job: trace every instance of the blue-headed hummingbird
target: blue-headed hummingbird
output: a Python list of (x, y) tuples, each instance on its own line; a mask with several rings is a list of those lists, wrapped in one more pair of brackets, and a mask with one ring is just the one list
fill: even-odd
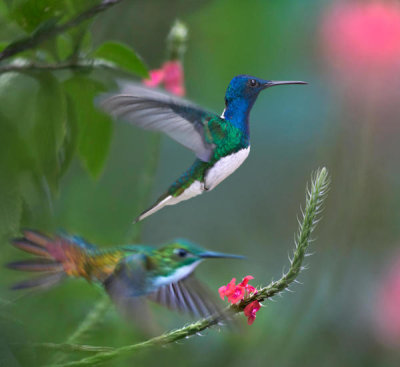
[(185, 100), (177, 98), (157, 90), (147, 88), (137, 84), (121, 83), (121, 90), (117, 93), (107, 95), (101, 98), (100, 107), (115, 117), (129, 122), (144, 129), (163, 132), (181, 144), (195, 153), (197, 158), (191, 167), (172, 184), (168, 189), (152, 206), (137, 217), (135, 223), (151, 215), (167, 205), (173, 205), (198, 195), (214, 188), (237, 169), (250, 154), (249, 115), (253, 105), (261, 91), (272, 86), (291, 84), (308, 84), (301, 81), (277, 81), (265, 80), (247, 75), (240, 75), (232, 78), (225, 95), (225, 108), (221, 115), (207, 111)]

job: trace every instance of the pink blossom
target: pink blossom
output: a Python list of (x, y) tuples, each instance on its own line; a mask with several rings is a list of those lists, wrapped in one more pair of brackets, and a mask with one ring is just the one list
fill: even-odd
[(237, 278), (234, 278), (225, 286), (220, 287), (219, 290), (220, 297), (224, 300), (225, 296), (227, 297), (229, 302), (233, 304), (238, 302), (244, 298), (245, 294), (245, 287), (237, 285), (235, 285), (236, 279)]
[(238, 286), (244, 287), (247, 293), (247, 295), (253, 294), (258, 292), (257, 291), (256, 288), (248, 284), (249, 280), (255, 279), (254, 278), (254, 277), (249, 275), (247, 276), (245, 276), (242, 281)]
[(164, 70), (162, 69), (156, 69), (149, 71), (150, 79), (147, 79), (143, 80), (143, 82), (146, 86), (151, 87), (155, 87), (162, 83), (162, 82), (164, 79)]
[(143, 80), (143, 83), (147, 86), (152, 87), (156, 87), (162, 84), (164, 85), (165, 89), (173, 94), (180, 96), (185, 96), (184, 77), (183, 67), (179, 60), (174, 60), (165, 62), (160, 69), (156, 69), (149, 71), (150, 79)]
[(249, 275), (243, 278), (242, 282), (236, 285), (236, 278), (234, 278), (225, 286), (220, 287), (218, 291), (221, 298), (224, 300), (225, 296), (228, 298), (228, 302), (234, 304), (251, 295), (257, 293), (257, 290), (252, 286), (248, 284), (249, 280), (253, 279), (255, 278)]
[(350, 76), (357, 75), (367, 77), (376, 76), (389, 75), (394, 69), (398, 70), (400, 66), (400, 6), (397, 2), (373, 0), (375, 1), (340, 1), (329, 8), (323, 17), (321, 27), (321, 47), (326, 55), (329, 64)]
[(249, 325), (252, 325), (255, 320), (256, 316), (256, 314), (261, 307), (261, 304), (256, 300), (248, 304), (244, 309), (244, 314), (248, 319), (247, 321)]
[(229, 301), (229, 296), (233, 294), (235, 292), (236, 284), (235, 286), (236, 278), (232, 278), (232, 280), (225, 286), (221, 286), (218, 291), (221, 298), (223, 301), (225, 298), (225, 296), (227, 296)]

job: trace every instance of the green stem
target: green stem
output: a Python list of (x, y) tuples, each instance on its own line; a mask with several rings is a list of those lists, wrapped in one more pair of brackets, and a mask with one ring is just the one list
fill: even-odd
[[(97, 303), (90, 311), (79, 325), (75, 331), (69, 336), (64, 344), (61, 344), (62, 348), (58, 351), (62, 352), (71, 351), (67, 348), (77, 350), (73, 345), (78, 342), (81, 337), (96, 325), (97, 322), (102, 318), (109, 308), (110, 302), (108, 297), (104, 296)], [(66, 355), (55, 354), (54, 359), (54, 363), (59, 363), (65, 360)], [(98, 347), (82, 346), (83, 348), (78, 350), (85, 351), (88, 351), (88, 349), (98, 349), (103, 347)], [(46, 343), (48, 348), (52, 349), (56, 349), (52, 343)], [(42, 347), (46, 347), (43, 344)]]
[(33, 62), (20, 58), (14, 60), (10, 64), (6, 65), (0, 67), (0, 74), (10, 72), (19, 72), (21, 73), (35, 71), (53, 71), (72, 70), (76, 70), (89, 71), (95, 69), (109, 70), (118, 72), (124, 74), (129, 74), (129, 73), (119, 68), (111, 62), (99, 59), (74, 60), (72, 61), (64, 62), (53, 64), (42, 64)]
[(71, 344), (75, 343), (88, 331), (97, 323), (100, 318), (102, 318), (107, 311), (109, 307), (110, 303), (109, 298), (105, 296), (103, 297), (88, 314), (78, 327), (69, 337), (66, 342), (67, 344)]
[(30, 37), (12, 43), (1, 52), (0, 53), (0, 61), (11, 57), (26, 50), (36, 48), (40, 44), (44, 42), (77, 26), (85, 21), (90, 19), (122, 1), (123, 0), (103, 0), (101, 3), (94, 6), (79, 14), (73, 18), (61, 25), (52, 27), (44, 31), (36, 33)]
[[(295, 245), (293, 256), (290, 260), (290, 269), (278, 281), (274, 281), (265, 287), (260, 289), (258, 293), (248, 298), (237, 305), (227, 306), (227, 311), (235, 313), (239, 313), (243, 311), (246, 305), (256, 300), (261, 302), (287, 289), (294, 282), (301, 271), (304, 268), (302, 264), (307, 252), (311, 239), (311, 235), (315, 228), (318, 222), (318, 215), (322, 210), (322, 206), (328, 190), (329, 184), (328, 172), (326, 168), (322, 168), (313, 175), (310, 189), (307, 190), (305, 209), (299, 222), (299, 228), (296, 236)], [(143, 342), (118, 348), (110, 349), (106, 351), (97, 353), (96, 355), (58, 365), (53, 365), (53, 367), (63, 367), (92, 366), (134, 352), (134, 351), (151, 347), (169, 344), (194, 335), (216, 324), (220, 321), (219, 316), (212, 316), (196, 322), (177, 330), (166, 333), (162, 335)], [(82, 346), (82, 351), (87, 351), (88, 346)], [(66, 348), (64, 345), (58, 349)], [(75, 345), (76, 350), (81, 350)], [(89, 347), (92, 348), (100, 348), (98, 347)]]

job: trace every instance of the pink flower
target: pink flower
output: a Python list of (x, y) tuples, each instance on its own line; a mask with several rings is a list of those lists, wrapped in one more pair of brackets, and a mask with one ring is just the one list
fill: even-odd
[(256, 314), (261, 307), (261, 304), (256, 300), (248, 304), (244, 309), (244, 314), (248, 319), (247, 321), (249, 325), (252, 325), (256, 317)]
[(151, 87), (155, 87), (159, 85), (164, 79), (164, 74), (165, 74), (163, 69), (156, 69), (149, 71), (150, 79), (147, 79), (143, 80), (143, 82), (146, 86)]
[(184, 78), (183, 67), (179, 60), (174, 60), (165, 62), (160, 69), (155, 69), (150, 71), (150, 79), (143, 80), (143, 82), (146, 86), (155, 87), (164, 84), (165, 89), (173, 94), (180, 96), (185, 96)]
[(255, 278), (249, 275), (243, 278), (242, 282), (236, 285), (236, 278), (234, 278), (225, 286), (220, 287), (218, 291), (221, 298), (224, 300), (225, 295), (230, 303), (234, 304), (251, 295), (252, 294), (257, 293), (257, 290), (252, 286), (248, 284), (249, 280), (253, 279)]
[(257, 292), (256, 288), (248, 284), (249, 280), (255, 279), (254, 278), (254, 277), (249, 275), (247, 276), (245, 276), (242, 281), (238, 286), (244, 287), (247, 293), (247, 295), (253, 294), (257, 293)]
[(342, 72), (346, 73), (345, 77), (360, 76), (367, 77), (384, 75), (388, 76), (400, 67), (400, 6), (397, 2), (373, 0), (375, 1), (344, 1), (338, 2), (329, 8), (322, 20), (321, 29), (321, 47), (326, 54), (328, 63)]
[(224, 301), (226, 295), (226, 298), (227, 296), (229, 302), (233, 304), (243, 299), (245, 292), (245, 288), (241, 286), (235, 286), (236, 278), (234, 278), (225, 286), (220, 287), (218, 291), (220, 296)]

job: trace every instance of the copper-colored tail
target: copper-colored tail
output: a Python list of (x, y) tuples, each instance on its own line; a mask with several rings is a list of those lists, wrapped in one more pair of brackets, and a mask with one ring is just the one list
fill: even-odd
[(53, 239), (35, 231), (29, 230), (23, 231), (24, 237), (12, 240), (11, 243), (16, 247), (35, 256), (33, 259), (12, 262), (6, 265), (8, 268), (21, 271), (34, 272), (43, 273), (38, 277), (20, 282), (14, 285), (11, 289), (21, 289), (37, 287), (38, 288), (48, 288), (58, 284), (67, 276), (79, 276), (78, 268), (80, 264), (78, 260), (82, 261), (85, 256), (86, 251), (66, 238), (60, 237)]

